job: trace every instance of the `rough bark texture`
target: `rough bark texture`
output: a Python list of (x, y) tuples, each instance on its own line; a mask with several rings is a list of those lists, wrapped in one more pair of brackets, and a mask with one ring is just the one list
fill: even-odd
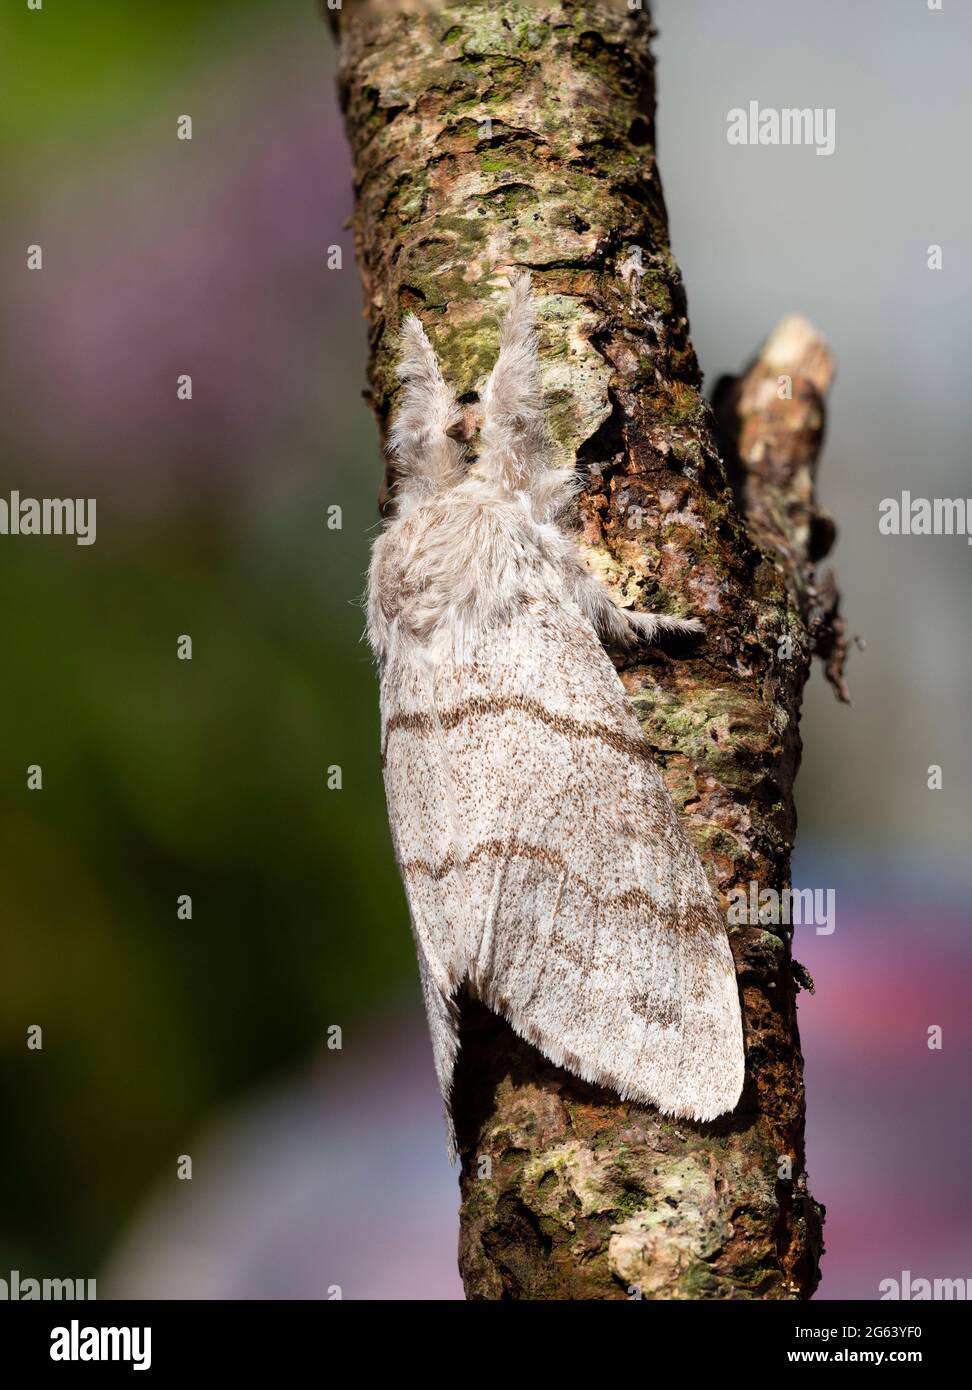
[[(332, 20), (339, 41), (341, 94), (355, 161), (355, 237), (371, 333), (370, 398), (382, 428), (393, 404), (395, 332), (405, 310), (418, 311), (452, 381), (475, 393), (496, 352), (496, 309), (508, 266), (532, 268), (541, 324), (541, 352), (555, 438), (586, 478), (579, 520), (588, 561), (634, 605), (703, 618), (704, 643), (645, 655), (618, 667), (678, 807), (722, 899), (734, 886), (786, 887), (795, 828), (792, 787), (800, 756), (798, 712), (813, 649), (824, 654), (839, 685), (844, 650), (834, 591), (816, 583), (812, 567), (834, 530), (814, 506), (813, 474), (831, 359), (808, 325), (776, 334), (743, 381), (724, 383), (718, 397), (729, 473), (688, 334), (685, 293), (672, 255), (654, 151), (654, 81), (648, 16), (618, 3), (392, 5), (381, 0), (347, 0)], [(804, 1164), (804, 1100), (796, 1015), (796, 978), (787, 927), (731, 927), (744, 1008), (748, 1061), (746, 1090), (736, 1113), (708, 1126), (668, 1121), (553, 1067), (497, 1018), (466, 1001), (455, 1098), (462, 1166), (460, 1263), (472, 1299), (808, 1298), (817, 1283), (822, 1211), (808, 1194)], [(791, 375), (792, 399), (780, 399), (776, 380)]]

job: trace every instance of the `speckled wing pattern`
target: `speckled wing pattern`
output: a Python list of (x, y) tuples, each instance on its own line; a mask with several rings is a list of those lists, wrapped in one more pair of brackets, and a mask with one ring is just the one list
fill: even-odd
[(410, 905), (440, 1084), (448, 1106), (457, 1043), (455, 993), (466, 979), (481, 999), (556, 1064), (666, 1113), (705, 1121), (735, 1107), (742, 1087), (744, 1059), (738, 991), (726, 930), (697, 853), (690, 844), (613, 665), (589, 622), (573, 605), (543, 597), (523, 606), (510, 621), (483, 632), (474, 649), (426, 669), (400, 655), (382, 671), (382, 737), (386, 792), (396, 852)]

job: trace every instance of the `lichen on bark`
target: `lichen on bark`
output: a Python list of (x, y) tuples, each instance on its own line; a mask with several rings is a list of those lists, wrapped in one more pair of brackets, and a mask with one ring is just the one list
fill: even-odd
[[(370, 397), (382, 433), (393, 405), (396, 330), (405, 311), (418, 312), (459, 394), (476, 393), (496, 354), (497, 311), (510, 266), (531, 268), (539, 312), (544, 383), (556, 442), (584, 477), (577, 522), (587, 562), (636, 607), (702, 617), (705, 641), (618, 660), (621, 675), (675, 801), (720, 897), (750, 883), (786, 887), (795, 827), (792, 787), (800, 756), (799, 705), (814, 648), (840, 673), (843, 655), (835, 595), (813, 577), (828, 526), (814, 507), (813, 468), (823, 420), (818, 338), (789, 364), (796, 383), (784, 429), (772, 403), (746, 379), (721, 393), (731, 473), (727, 472), (689, 335), (684, 287), (670, 249), (665, 208), (654, 153), (654, 73), (648, 13), (594, 0), (395, 6), (375, 0), (347, 0), (331, 17), (339, 43), (339, 87), (354, 158), (354, 232), (370, 334)], [(747, 1025), (747, 1083), (738, 1111), (707, 1126), (669, 1120), (558, 1070), (479, 1004), (463, 1002), (463, 1045), (455, 1086), (462, 1192), (460, 1263), (469, 1298), (789, 1298), (810, 1296), (817, 1282), (822, 1212), (807, 1191), (803, 1139), (804, 1102), (789, 929), (756, 925), (730, 928)]]

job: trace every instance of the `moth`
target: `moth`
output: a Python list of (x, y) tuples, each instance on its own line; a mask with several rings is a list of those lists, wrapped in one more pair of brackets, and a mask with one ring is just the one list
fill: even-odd
[(383, 772), (394, 849), (408, 899), (439, 1084), (446, 1106), (450, 1153), (455, 1153), (449, 1096), (458, 1043), (458, 994), (464, 986), (558, 1066), (670, 1115), (706, 1121), (736, 1107), (743, 1081), (744, 1055), (738, 988), (724, 920), (605, 647), (701, 629), (699, 622), (622, 608), (581, 559), (568, 522), (577, 487), (575, 471), (555, 460), (541, 391), (535, 311), (528, 274), (513, 272), (497, 358), (479, 400), (478, 432), (445, 379), (420, 321), (411, 313), (403, 322), (397, 371), (403, 386), (388, 442), (397, 472), (395, 515), (374, 543), (368, 576), (367, 632), (379, 669)]

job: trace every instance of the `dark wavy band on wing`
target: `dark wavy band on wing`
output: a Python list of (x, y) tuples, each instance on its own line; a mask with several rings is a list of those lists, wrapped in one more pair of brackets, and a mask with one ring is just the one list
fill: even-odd
[(436, 717), (424, 711), (401, 712), (391, 716), (386, 723), (382, 762), (384, 767), (389, 739), (392, 733), (402, 731), (421, 736), (429, 736), (437, 729), (452, 729), (469, 720), (487, 715), (516, 711), (543, 723), (564, 736), (595, 739), (617, 751), (651, 763), (651, 753), (643, 738), (630, 736), (606, 724), (580, 720), (550, 710), (540, 702), (523, 695), (479, 697), (465, 701), (439, 713)]
[(631, 888), (615, 894), (601, 895), (590, 882), (570, 869), (564, 857), (547, 847), (528, 844), (511, 838), (483, 841), (462, 859), (453, 849), (435, 866), (423, 858), (414, 858), (400, 863), (400, 870), (407, 884), (422, 876), (437, 883), (459, 868), (467, 869), (480, 860), (524, 858), (533, 860), (560, 873), (599, 906), (617, 908), (640, 907), (648, 911), (661, 926), (678, 934), (699, 935), (716, 935), (722, 928), (721, 918), (706, 906), (690, 903), (683, 907), (674, 907), (659, 903), (658, 899), (642, 888)]

